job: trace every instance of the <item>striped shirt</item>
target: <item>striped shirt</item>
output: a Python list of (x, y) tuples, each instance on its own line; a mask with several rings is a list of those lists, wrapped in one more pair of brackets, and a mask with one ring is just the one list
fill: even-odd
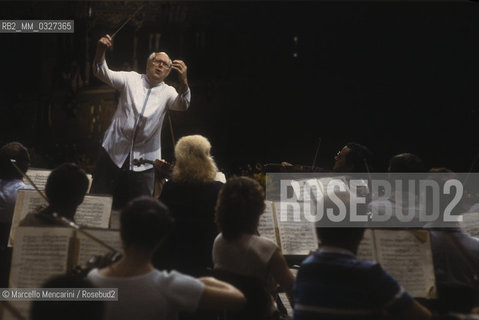
[(321, 251), (314, 253), (304, 260), (298, 273), (293, 294), (294, 302), (294, 320), (315, 319), (375, 319), (386, 313), (393, 314), (399, 310), (403, 310), (411, 305), (413, 301), (412, 297), (375, 261), (365, 261), (359, 260), (349, 251), (333, 248), (333, 250)]

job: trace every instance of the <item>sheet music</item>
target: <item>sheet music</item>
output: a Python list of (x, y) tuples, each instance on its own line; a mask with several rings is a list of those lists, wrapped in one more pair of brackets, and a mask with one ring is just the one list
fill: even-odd
[(261, 236), (269, 239), (279, 245), (276, 238), (273, 207), (273, 202), (271, 201), (265, 201), (265, 208), (264, 213), (260, 216), (259, 220), (258, 231)]
[(112, 196), (86, 195), (83, 201), (77, 209), (75, 216), (75, 220), (77, 224), (88, 227), (98, 228), (102, 228), (107, 229), (109, 226), (112, 204)]
[[(29, 168), (26, 173), (26, 174), (40, 190), (44, 190), (46, 185), (47, 179), (51, 172), (51, 170), (47, 169), (33, 168)], [(31, 185), (28, 179), (24, 178), (23, 180), (25, 184), (30, 185)]]
[(13, 246), (14, 241), (15, 237), (15, 233), (21, 220), (30, 212), (38, 212), (40, 207), (47, 207), (47, 202), (43, 198), (43, 197), (39, 195), (37, 191), (33, 190), (19, 190), (18, 192), (13, 215), (9, 238), (8, 246)]
[[(278, 201), (275, 205), (277, 216), (277, 220), (282, 252), (285, 255), (307, 255), (318, 248), (318, 243), (314, 223), (307, 221), (300, 215), (300, 221), (294, 221), (294, 216), (295, 214), (293, 208), (288, 206), (283, 206)], [(281, 217), (287, 218), (282, 221)]]
[(44, 282), (52, 276), (66, 273), (70, 239), (72, 238), (73, 230), (68, 228), (58, 227), (19, 227), (16, 232), (15, 245), (13, 252), (9, 285), (12, 288), (41, 288)]
[[(431, 299), (436, 297), (435, 278), (429, 234), (427, 231), (421, 230), (408, 231), (404, 230), (374, 230), (375, 235), (377, 254), (377, 259), (385, 270), (389, 272), (406, 290), (410, 294), (414, 297), (418, 297)], [(417, 237), (414, 233), (417, 233)]]
[(279, 292), (278, 295), (286, 310), (288, 318), (291, 319), (293, 316), (293, 310), (292, 306), (289, 301), (285, 292)]
[(460, 227), (463, 231), (465, 233), (473, 237), (479, 238), (479, 212), (474, 212), (470, 213), (467, 213), (462, 215), (464, 221), (460, 222)]
[(115, 230), (120, 230), (120, 215), (121, 211), (119, 210), (113, 210), (111, 211), (110, 222), (110, 229)]
[[(104, 255), (111, 251), (110, 250), (86, 236), (80, 233), (77, 233), (77, 238), (80, 240), (79, 255), (78, 261), (81, 266), (85, 266), (88, 261), (92, 256), (99, 255)], [(122, 251), (122, 244), (120, 236), (120, 232), (115, 230), (102, 230), (86, 229), (85, 231), (109, 245), (115, 249), (120, 252)]]
[(359, 245), (357, 255), (358, 259), (365, 260), (377, 260), (377, 258), (374, 241), (374, 234), (373, 230), (369, 229), (366, 229), (364, 233), (363, 239), (361, 241)]
[[(77, 211), (74, 217), (76, 223), (83, 226), (108, 229), (112, 204), (112, 197), (108, 196), (86, 195), (82, 203), (78, 206)], [(47, 206), (47, 202), (43, 198), (36, 190), (19, 190), (14, 211), (10, 233), (9, 246), (13, 246), (13, 240), (15, 237), (15, 232), (20, 222), (28, 213), (38, 211), (38, 207), (42, 206)]]
[[(29, 168), (26, 173), (26, 174), (40, 190), (44, 190), (48, 177), (50, 174), (52, 170), (47, 169), (33, 168)], [(91, 187), (92, 181), (92, 175), (90, 174), (86, 174), (89, 182), (87, 193), (89, 193)], [(30, 185), (31, 185), (28, 179), (24, 178), (23, 180), (25, 184)]]

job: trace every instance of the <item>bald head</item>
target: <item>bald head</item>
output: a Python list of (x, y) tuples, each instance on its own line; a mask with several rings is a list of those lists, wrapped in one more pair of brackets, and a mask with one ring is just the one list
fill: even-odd
[(154, 59), (158, 56), (160, 55), (166, 57), (169, 61), (171, 65), (171, 59), (170, 59), (168, 54), (165, 52), (152, 52), (149, 56), (147, 62), (149, 62)]
[(146, 70), (146, 74), (150, 83), (155, 84), (161, 83), (169, 74), (171, 69), (172, 62), (167, 53), (165, 52), (153, 52), (149, 57), (147, 63)]

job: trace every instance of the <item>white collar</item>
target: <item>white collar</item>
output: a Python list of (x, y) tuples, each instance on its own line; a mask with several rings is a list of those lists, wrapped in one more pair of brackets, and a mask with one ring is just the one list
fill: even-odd
[(145, 74), (143, 74), (143, 78), (149, 87), (152, 88), (162, 85), (165, 82), (163, 81), (157, 84), (152, 84), (149, 79), (147, 75)]

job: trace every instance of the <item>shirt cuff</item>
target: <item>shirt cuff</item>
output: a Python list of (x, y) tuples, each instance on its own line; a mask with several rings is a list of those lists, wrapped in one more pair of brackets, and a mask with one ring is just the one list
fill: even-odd
[(191, 98), (191, 92), (189, 86), (188, 88), (185, 92), (181, 94), (182, 97), (189, 101)]

